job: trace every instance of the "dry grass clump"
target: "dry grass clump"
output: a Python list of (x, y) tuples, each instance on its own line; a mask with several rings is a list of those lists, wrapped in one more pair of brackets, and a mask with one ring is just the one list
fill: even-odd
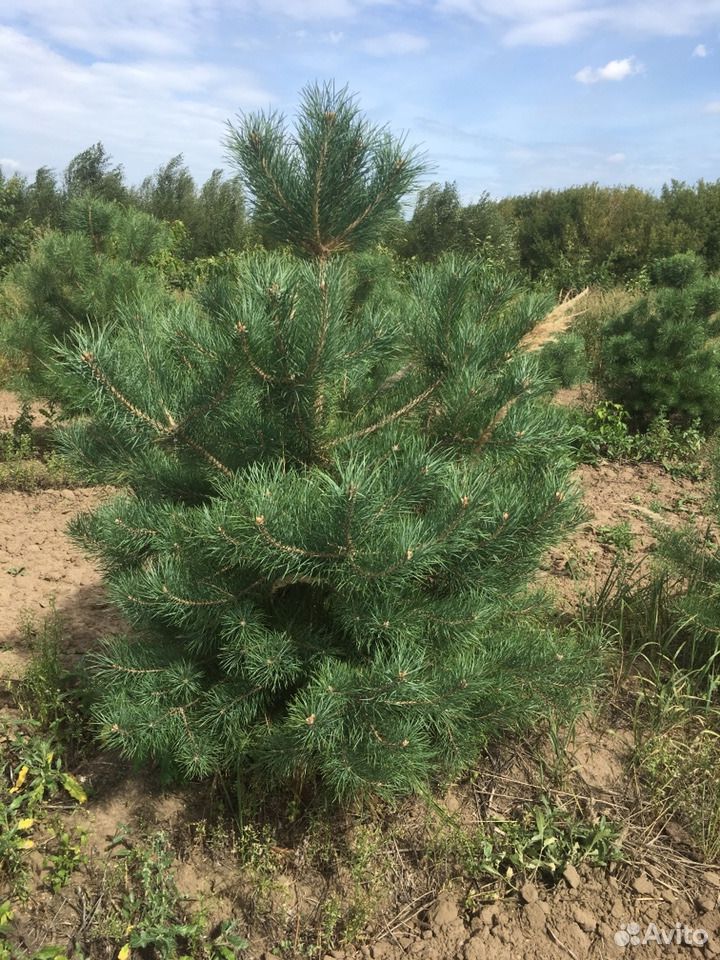
[(564, 333), (572, 326), (574, 321), (585, 312), (585, 302), (591, 289), (587, 287), (575, 296), (565, 298), (538, 324), (519, 341), (519, 348), (529, 352), (535, 352)]

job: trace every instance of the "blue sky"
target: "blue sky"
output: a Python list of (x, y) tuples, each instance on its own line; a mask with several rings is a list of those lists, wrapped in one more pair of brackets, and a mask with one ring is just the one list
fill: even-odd
[(494, 196), (596, 180), (607, 184), (632, 183), (655, 190), (670, 179), (720, 179), (720, 0), (255, 0), (4, 0), (0, 9), (0, 164), (5, 172), (31, 173), (43, 163), (61, 170), (74, 154), (100, 139), (134, 183), (179, 152), (200, 180), (216, 166), (226, 166), (222, 144), (225, 121), (241, 111), (272, 107), (292, 115), (300, 88), (313, 79), (348, 83), (368, 114), (424, 149), (433, 168), (427, 179), (456, 180), (465, 200), (474, 200), (485, 190)]

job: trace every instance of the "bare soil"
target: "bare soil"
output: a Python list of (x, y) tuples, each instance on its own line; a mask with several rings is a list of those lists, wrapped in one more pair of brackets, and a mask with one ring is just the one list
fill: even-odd
[[(720, 870), (697, 862), (681, 827), (670, 819), (649, 820), (631, 762), (634, 745), (630, 719), (613, 706), (583, 718), (564, 746), (562, 790), (547, 773), (558, 762), (542, 739), (531, 751), (512, 744), (481, 762), (474, 776), (450, 790), (436, 808), (414, 801), (383, 815), (392, 852), (381, 868), (386, 873), (375, 913), (353, 943), (336, 946), (315, 932), (329, 898), (358, 897), (358, 886), (370, 896), (373, 878), (350, 878), (340, 865), (334, 870), (320, 869), (308, 849), (307, 833), (281, 810), (265, 816), (286, 823), (273, 851), (274, 868), (267, 882), (260, 883), (257, 866), (250, 870), (231, 841), (214, 841), (202, 832), (209, 802), (205, 787), (166, 792), (144, 774), (134, 774), (112, 757), (101, 755), (76, 771), (88, 789), (90, 802), (67, 817), (87, 832), (91, 864), (54, 897), (39, 887), (18, 914), (18, 958), (45, 944), (80, 937), (89, 909), (102, 901), (105, 871), (113, 858), (108, 845), (122, 824), (139, 831), (163, 829), (174, 841), (178, 885), (192, 907), (204, 906), (210, 920), (236, 918), (252, 946), (243, 954), (250, 960), (297, 957), (444, 960), (583, 960), (587, 958), (720, 956)], [(29, 655), (16, 624), (24, 611), (40, 616), (54, 603), (66, 622), (66, 655), (73, 659), (93, 647), (101, 635), (122, 630), (122, 623), (105, 599), (99, 573), (65, 535), (69, 519), (113, 494), (108, 489), (0, 492), (0, 678), (18, 678)], [(583, 866), (553, 886), (530, 882), (496, 900), (493, 883), (473, 882), (452, 862), (427, 864), (422, 847), (456, 825), (467, 827), (504, 816), (548, 793), (556, 804), (579, 805), (590, 820), (603, 815), (625, 825), (625, 848), (631, 862), (610, 870)], [(607, 575), (616, 550), (607, 540), (607, 528), (627, 521), (633, 538), (631, 554), (638, 561), (653, 550), (655, 523), (680, 522), (685, 516), (703, 524), (704, 486), (690, 480), (673, 478), (656, 465), (603, 464), (578, 468), (589, 518), (575, 534), (548, 555), (542, 579), (569, 611)], [(349, 837), (368, 821), (367, 810), (329, 816), (328, 831), (334, 843)], [(628, 938), (645, 935), (648, 924), (656, 924), (671, 943), (636, 945)], [(708, 933), (705, 945), (680, 944), (678, 926)], [(13, 399), (0, 394), (0, 430), (17, 414)], [(99, 946), (95, 958), (112, 956)]]
[(549, 551), (543, 565), (541, 580), (556, 596), (561, 607), (571, 612), (585, 599), (594, 595), (606, 580), (616, 560), (618, 549), (613, 541), (617, 527), (626, 524), (631, 543), (625, 554), (630, 565), (646, 562), (653, 552), (660, 529), (692, 523), (704, 530), (713, 523), (705, 511), (709, 490), (707, 482), (672, 476), (660, 465), (652, 463), (604, 463), (596, 465), (581, 465), (576, 472), (576, 480), (581, 487), (586, 519), (568, 539)]

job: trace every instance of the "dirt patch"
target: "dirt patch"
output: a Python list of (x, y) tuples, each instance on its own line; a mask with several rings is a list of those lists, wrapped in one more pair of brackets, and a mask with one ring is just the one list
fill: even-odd
[(41, 619), (54, 603), (64, 622), (66, 643), (64, 654), (71, 658), (83, 653), (103, 635), (122, 630), (121, 620), (107, 601), (98, 570), (69, 539), (66, 532), (69, 521), (80, 512), (92, 509), (113, 494), (111, 489), (92, 488), (68, 490), (47, 490), (34, 494), (11, 491), (0, 491), (0, 601), (2, 612), (0, 623), (0, 678), (15, 678), (21, 673), (30, 651), (23, 648), (22, 633), (17, 626), (25, 613)]
[[(36, 895), (23, 916), (24, 945), (32, 948), (80, 927), (82, 910), (104, 894), (103, 881), (118, 852), (109, 846), (121, 823), (136, 844), (142, 834), (162, 829), (175, 848), (174, 877), (190, 911), (201, 908), (215, 922), (234, 920), (251, 945), (239, 955), (249, 960), (364, 960), (498, 960), (605, 960), (623, 957), (711, 957), (720, 955), (720, 877), (714, 869), (693, 862), (677, 850), (661, 824), (649, 831), (636, 820), (637, 799), (628, 760), (631, 745), (628, 732), (609, 730), (603, 717), (602, 723), (583, 720), (567, 747), (571, 766), (561, 788), (543, 785), (534, 745), (507, 744), (498, 755), (486, 757), (474, 776), (455, 786), (436, 807), (411, 799), (394, 812), (368, 809), (326, 814), (325, 833), (342, 853), (345, 841), (375, 822), (382, 835), (377, 851), (354, 879), (346, 862), (321, 869), (317, 863), (318, 830), (292, 826), (287, 816), (269, 806), (261, 815), (276, 840), (242, 847), (229, 832), (215, 838), (201, 787), (166, 793), (139, 777), (128, 777), (76, 815), (76, 823), (88, 831), (92, 866), (59, 896)], [(586, 864), (560, 869), (555, 883), (521, 879), (498, 898), (493, 879), (473, 872), (472, 861), (459, 866), (439, 841), (459, 827), (466, 835), (537, 801), (543, 792), (556, 805), (583, 805), (585, 818), (614, 817), (626, 824), (625, 852), (629, 862), (602, 869)], [(378, 900), (364, 930), (350, 945), (326, 934), (329, 904), (346, 909), (352, 901)], [(112, 954), (90, 948), (91, 960)]]
[(712, 519), (704, 512), (711, 491), (709, 482), (671, 476), (661, 465), (649, 463), (601, 463), (597, 465), (581, 465), (574, 475), (581, 488), (587, 518), (567, 540), (549, 551), (543, 565), (541, 580), (557, 597), (563, 609), (572, 610), (585, 598), (593, 596), (606, 580), (616, 560), (618, 549), (622, 549), (630, 565), (640, 563), (652, 553), (656, 545), (658, 530), (667, 526), (676, 527), (685, 522), (693, 522), (704, 531)]
[[(12, 429), (14, 423), (17, 419), (21, 412), (22, 404), (17, 395), (13, 392), (5, 390), (0, 390), (0, 432)], [(44, 406), (39, 402), (33, 402), (30, 406), (30, 411), (34, 419), (34, 425), (41, 427), (46, 425), (47, 417), (39, 411)]]

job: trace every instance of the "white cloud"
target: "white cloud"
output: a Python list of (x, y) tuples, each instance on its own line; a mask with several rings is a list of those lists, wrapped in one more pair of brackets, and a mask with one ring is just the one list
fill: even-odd
[(622, 152), (618, 152), (612, 154), (607, 157), (607, 162), (611, 164), (620, 164), (624, 163), (626, 159), (626, 155)]
[(595, 25), (600, 23), (600, 17), (597, 11), (587, 11), (577, 10), (561, 15), (533, 19), (519, 24), (508, 31), (505, 37), (505, 43), (511, 46), (528, 45), (548, 46), (564, 44), (571, 42), (583, 35)]
[[(302, 21), (323, 20), (335, 20), (353, 17), (357, 11), (358, 4), (352, 0), (252, 0), (242, 0), (240, 7), (250, 10), (253, 14), (270, 14)], [(227, 7), (231, 8), (238, 4), (227, 3)]]
[(269, 16), (300, 22), (346, 20), (378, 0), (151, 0), (71, 0), (2, 0), (2, 22), (7, 25), (14, 24), (42, 39), (96, 56), (108, 57), (117, 52), (155, 57), (171, 57), (189, 53), (220, 24), (229, 20), (240, 22), (250, 33), (260, 18)]
[(703, 44), (698, 44), (693, 51), (692, 56), (698, 58), (706, 58), (708, 55), (708, 51), (707, 47)]
[(112, 3), (107, 0), (73, 0), (72, 5), (62, 0), (3, 0), (3, 19), (5, 23), (15, 22), (29, 27), (34, 35), (97, 56), (109, 56), (114, 50), (151, 56), (173, 56), (187, 52), (215, 15), (212, 0), (153, 0), (152, 4), (143, 0), (125, 0), (121, 3)]
[(720, 16), (720, 0), (435, 0), (436, 9), (442, 12), (464, 15), (485, 24), (497, 22), (504, 28), (504, 42), (509, 45), (550, 45), (571, 43), (600, 29), (620, 34), (635, 34), (639, 36), (689, 36), (706, 26), (715, 27)]
[[(46, 45), (9, 28), (0, 26), (0, 128), (9, 142), (23, 142), (26, 150), (55, 165), (58, 154), (66, 162), (73, 154), (100, 139), (120, 160), (130, 155), (147, 170), (180, 151), (204, 166), (219, 165), (225, 121), (239, 110), (265, 106), (274, 99), (246, 70), (211, 63), (145, 59), (128, 64), (99, 60), (85, 64), (66, 58)], [(49, 143), (56, 156), (48, 156)]]
[(429, 47), (429, 41), (425, 37), (410, 33), (392, 32), (386, 34), (365, 39), (361, 45), (362, 49), (371, 56), (382, 57), (422, 53)]
[(588, 66), (584, 67), (574, 75), (574, 79), (583, 84), (592, 84), (604, 81), (620, 81), (643, 72), (645, 67), (633, 57), (610, 61), (603, 67), (595, 68)]
[(0, 171), (7, 173), (8, 171), (15, 172), (22, 169), (22, 165), (17, 161), (11, 158), (4, 158), (0, 157)]
[(715, 114), (720, 114), (720, 100), (716, 100), (707, 103), (704, 108), (706, 113)]

